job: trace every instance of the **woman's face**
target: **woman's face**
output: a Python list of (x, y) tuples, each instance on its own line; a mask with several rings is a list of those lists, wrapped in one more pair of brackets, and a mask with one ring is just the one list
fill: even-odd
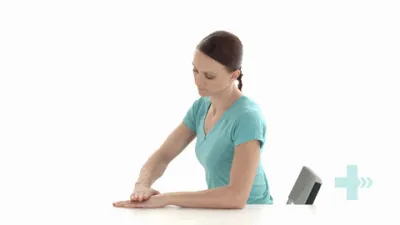
[(194, 56), (193, 63), (193, 72), (196, 85), (201, 96), (212, 96), (221, 93), (233, 85), (236, 78), (237, 73), (229, 73), (224, 65), (223, 65), (196, 49)]

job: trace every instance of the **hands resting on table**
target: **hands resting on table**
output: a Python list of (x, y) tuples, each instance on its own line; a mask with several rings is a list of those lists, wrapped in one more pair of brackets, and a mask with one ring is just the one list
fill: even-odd
[(167, 204), (167, 200), (166, 202), (165, 196), (161, 195), (160, 192), (150, 187), (145, 186), (138, 184), (140, 185), (136, 185), (134, 190), (130, 197), (130, 200), (121, 201), (112, 203), (114, 204), (112, 205), (116, 207), (131, 208), (162, 208), (166, 206)]
[(188, 191), (160, 193), (159, 191), (152, 189), (148, 183), (140, 184), (137, 183), (133, 192), (129, 200), (116, 202), (112, 205), (116, 207), (131, 208), (163, 208), (170, 205), (186, 208), (201, 208), (224, 209), (242, 209), (246, 206), (247, 196), (247, 190), (242, 190), (236, 186), (229, 185), (215, 188), (198, 191)]

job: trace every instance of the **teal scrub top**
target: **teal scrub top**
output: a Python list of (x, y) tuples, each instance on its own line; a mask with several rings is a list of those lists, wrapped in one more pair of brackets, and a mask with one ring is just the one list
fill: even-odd
[[(205, 170), (205, 174), (207, 185), (209, 189), (228, 185), (230, 181), (230, 172), (232, 165), (235, 147), (250, 140), (259, 140), (261, 145), (260, 155), (263, 151), (266, 139), (266, 123), (258, 104), (249, 97), (243, 95), (233, 103), (206, 135), (204, 129), (204, 123), (206, 115), (211, 104), (210, 97), (201, 97), (194, 102), (187, 112), (184, 118), (184, 124), (196, 133), (197, 138), (195, 147), (196, 157)], [(260, 156), (260, 161), (247, 204), (272, 204), (273, 200), (269, 190), (269, 186)]]

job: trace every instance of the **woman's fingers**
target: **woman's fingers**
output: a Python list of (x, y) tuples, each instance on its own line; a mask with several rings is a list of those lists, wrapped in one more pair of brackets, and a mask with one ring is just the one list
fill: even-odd
[(126, 201), (121, 201), (113, 203), (114, 206), (117, 207), (124, 207), (126, 205)]
[(130, 198), (132, 201), (136, 201), (137, 199), (137, 194), (136, 193), (132, 193)]
[(130, 208), (134, 208), (136, 206), (135, 203), (134, 203), (130, 201), (121, 201), (113, 203), (113, 206), (116, 207), (121, 207)]
[(134, 192), (131, 196), (131, 201), (138, 201), (140, 202), (148, 200), (152, 195), (156, 195), (161, 193), (157, 191), (146, 191), (144, 192)]
[(144, 196), (144, 200), (148, 200), (151, 196), (152, 195), (151, 192), (146, 192)]
[(144, 192), (140, 193), (139, 198), (138, 196), (138, 201), (143, 201), (144, 193), (142, 193)]
[(150, 193), (148, 192), (136, 192), (131, 195), (131, 200), (134, 201), (141, 201), (139, 202), (146, 200), (150, 197)]
[(121, 202), (117, 202), (113, 203), (114, 208), (115, 207), (128, 208), (149, 208), (149, 205), (144, 202), (137, 202), (127, 201), (123, 201)]
[(139, 201), (141, 194), (140, 192), (136, 192), (132, 194), (131, 200), (134, 201)]
[(139, 196), (139, 201), (145, 201), (149, 199), (152, 195), (153, 194), (149, 191), (142, 193), (140, 197)]

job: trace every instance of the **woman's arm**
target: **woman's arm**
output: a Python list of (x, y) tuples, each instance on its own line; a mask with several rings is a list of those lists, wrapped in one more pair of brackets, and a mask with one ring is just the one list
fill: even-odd
[(224, 209), (240, 209), (244, 207), (243, 200), (240, 198), (240, 194), (235, 192), (230, 186), (225, 186), (202, 191), (192, 192), (174, 192), (162, 194), (160, 196), (167, 205), (173, 205), (188, 208), (201, 208)]
[(143, 186), (151, 187), (154, 182), (163, 175), (169, 163), (184, 150), (189, 143), (195, 138), (195, 133), (190, 129), (182, 122), (168, 137), (160, 147), (157, 151), (155, 151), (142, 167), (136, 184), (139, 184)]
[(260, 156), (260, 148), (259, 141), (254, 140), (240, 144), (236, 147), (230, 175), (230, 182), (228, 185), (212, 189), (194, 192), (178, 192), (166, 193), (153, 196), (148, 200), (143, 202), (122, 201), (113, 204), (117, 207), (136, 208), (156, 208), (163, 207), (167, 205), (173, 205), (188, 208), (202, 208), (225, 209), (243, 209), (246, 205), (256, 173)]
[(244, 208), (247, 202), (256, 173), (260, 157), (260, 148), (259, 141), (253, 140), (245, 143), (241, 144), (236, 147), (230, 175), (230, 181), (229, 185), (225, 186), (197, 192), (178, 192), (161, 194), (161, 196), (165, 201), (167, 205), (174, 205), (182, 207), (197, 208), (211, 208), (234, 209), (240, 209)]

